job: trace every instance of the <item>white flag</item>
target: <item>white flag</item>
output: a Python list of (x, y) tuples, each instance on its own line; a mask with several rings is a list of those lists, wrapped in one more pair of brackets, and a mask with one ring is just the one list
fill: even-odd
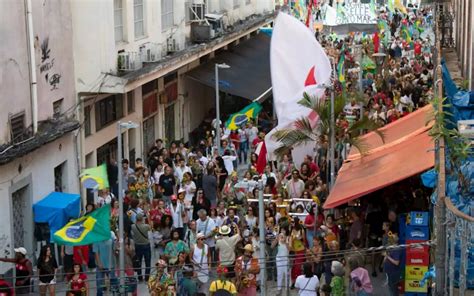
[[(312, 33), (305, 25), (295, 18), (285, 13), (280, 13), (276, 19), (272, 35), (270, 55), (274, 105), (278, 119), (278, 125), (276, 129), (292, 128), (295, 120), (309, 115), (311, 110), (296, 103), (303, 98), (304, 91), (311, 96), (321, 97), (325, 90), (316, 86), (329, 83), (331, 75), (331, 64), (324, 50)], [(270, 138), (276, 130), (274, 129), (265, 138), (267, 153), (271, 154), (281, 144)], [(313, 145), (302, 145), (294, 148), (293, 155), (313, 155), (314, 142)], [(294, 163), (299, 167), (300, 161)], [(294, 157), (298, 161), (301, 157)]]

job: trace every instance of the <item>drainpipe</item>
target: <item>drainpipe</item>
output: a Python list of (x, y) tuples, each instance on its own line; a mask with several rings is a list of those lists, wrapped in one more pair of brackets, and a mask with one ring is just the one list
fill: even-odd
[(32, 12), (32, 5), (31, 0), (25, 0), (26, 8), (26, 14), (27, 28), (28, 40), (27, 44), (28, 46), (29, 60), (30, 82), (31, 104), (32, 122), (33, 130), (33, 134), (36, 134), (38, 129), (38, 105), (37, 86), (36, 69), (36, 65), (34, 45), (34, 40)]

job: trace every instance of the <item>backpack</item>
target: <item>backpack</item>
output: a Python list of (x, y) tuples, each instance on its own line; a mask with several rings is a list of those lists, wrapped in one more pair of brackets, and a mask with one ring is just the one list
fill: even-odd
[[(216, 290), (216, 292), (214, 292), (213, 296), (233, 296), (233, 294), (224, 288), (227, 286), (225, 285), (229, 282), (225, 281), (224, 282), (222, 288)], [(214, 283), (216, 286), (217, 289), (217, 281), (214, 282)], [(230, 288), (230, 285), (229, 286)]]

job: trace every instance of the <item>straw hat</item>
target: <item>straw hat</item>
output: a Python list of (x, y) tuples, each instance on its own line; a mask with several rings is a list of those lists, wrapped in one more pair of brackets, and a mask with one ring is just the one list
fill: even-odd
[(222, 235), (226, 235), (230, 234), (231, 230), (229, 226), (225, 225), (224, 225), (219, 229), (219, 233)]
[(250, 252), (253, 253), (254, 251), (252, 244), (248, 244), (244, 246), (244, 251)]

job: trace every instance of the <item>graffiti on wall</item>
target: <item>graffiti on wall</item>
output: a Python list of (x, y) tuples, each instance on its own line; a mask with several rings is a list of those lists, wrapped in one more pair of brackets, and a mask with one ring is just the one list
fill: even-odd
[[(51, 91), (59, 89), (59, 85), (61, 80), (61, 74), (54, 71), (55, 60), (52, 56), (51, 50), (49, 46), (49, 37), (47, 37), (42, 40), (40, 47), (41, 51), (41, 63), (39, 69), (41, 74), (43, 74), (46, 82), (51, 86)], [(37, 42), (39, 39), (37, 36), (36, 38)]]

